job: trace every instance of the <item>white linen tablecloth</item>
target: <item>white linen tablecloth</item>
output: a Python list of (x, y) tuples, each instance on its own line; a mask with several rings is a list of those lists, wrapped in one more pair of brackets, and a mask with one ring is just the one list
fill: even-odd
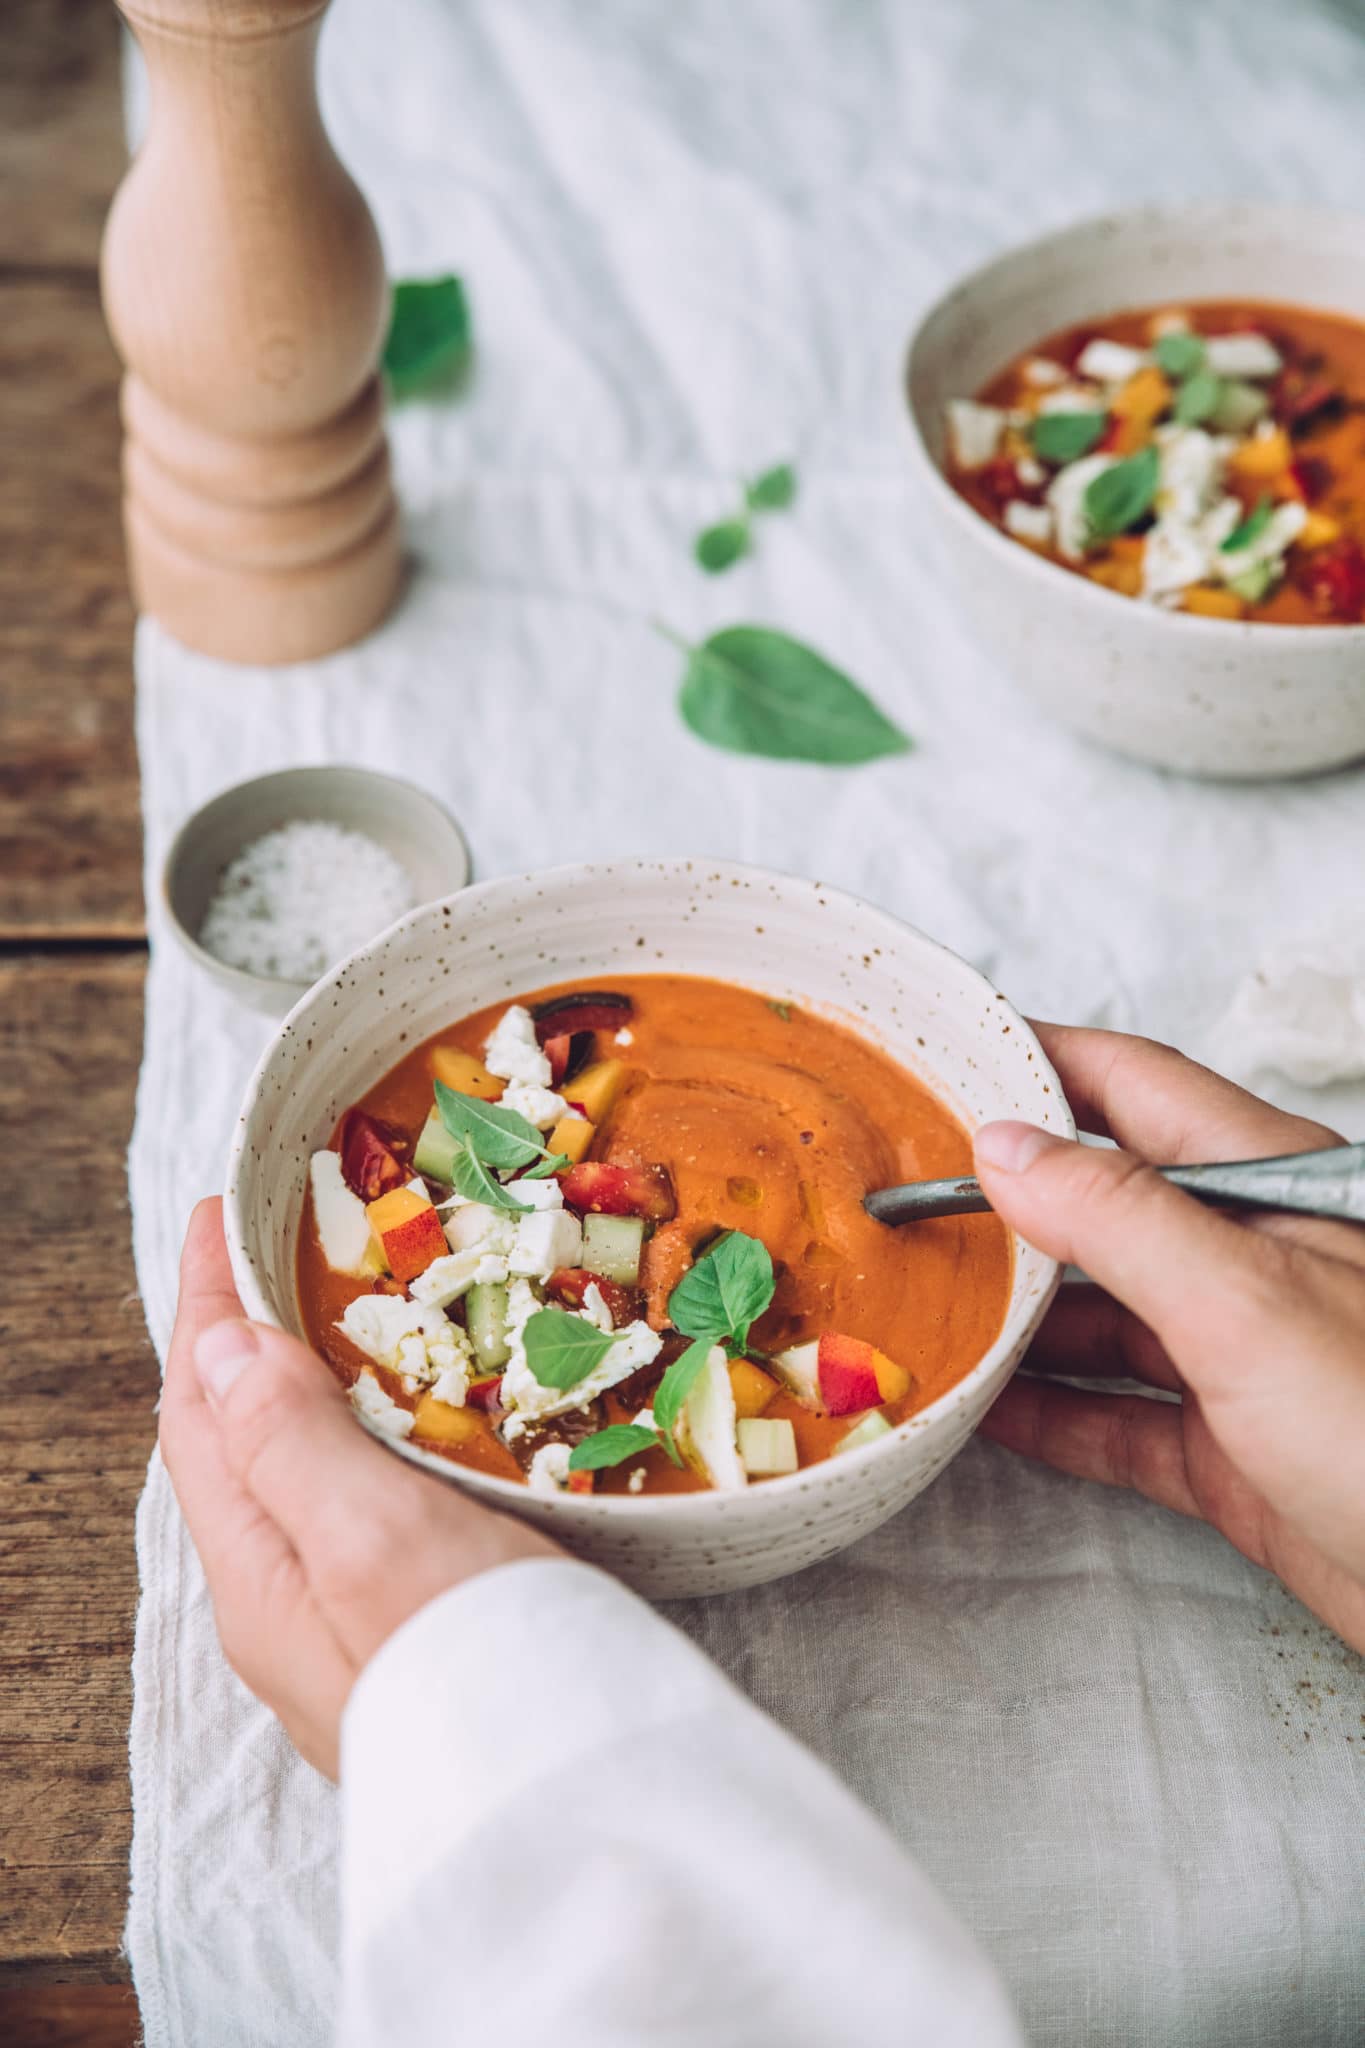
[[(1161, 1034), (1199, 1052), (1245, 971), (1311, 916), (1360, 912), (1365, 785), (1356, 773), (1267, 788), (1199, 787), (1103, 757), (1043, 723), (977, 653), (935, 586), (902, 453), (897, 364), (915, 313), (958, 271), (1009, 242), (1082, 213), (1152, 197), (1232, 194), (1347, 203), (1359, 193), (1365, 42), (1353, 7), (1243, 0), (1096, 7), (1083, 0), (696, 0), (680, 9), (641, 0), (337, 0), (322, 43), (325, 114), (373, 205), (395, 275), (460, 270), (477, 319), (478, 371), (461, 401), (404, 409), (392, 430), (417, 573), (403, 609), (363, 647), (290, 673), (232, 669), (186, 653), (145, 622), (136, 649), (153, 952), (131, 1176), (138, 1270), (154, 1341), (164, 1349), (187, 1210), (220, 1184), (229, 1126), (266, 1030), (200, 979), (158, 927), (156, 877), (173, 828), (193, 805), (246, 774), (301, 761), (354, 760), (411, 775), (457, 810), (484, 875), (618, 852), (704, 852), (823, 875), (928, 928), (1041, 1013)], [(1363, 1666), (1207, 1529), (973, 1445), (923, 1498), (853, 1552), (788, 1583), (675, 1612), (693, 1638), (888, 1819), (997, 1960), (1035, 2043), (1354, 2048), (1365, 2036), (1361, 1932)], [(127, 1935), (150, 2048), (296, 2048), (327, 2040), (334, 1977), (334, 1799), (221, 1663), (199, 1566), (155, 1459), (137, 1523), (143, 1593), (135, 1647), (133, 1892)], [(854, 773), (745, 761), (704, 750), (674, 713), (678, 656), (643, 623), (656, 614), (688, 634), (757, 619), (805, 636), (860, 679), (919, 740), (917, 754)], [(798, 509), (763, 521), (755, 559), (712, 581), (690, 563), (693, 532), (731, 507), (735, 475), (792, 455), (801, 469)], [(1279, 1091), (1365, 1133), (1365, 1088), (1302, 1093)]]

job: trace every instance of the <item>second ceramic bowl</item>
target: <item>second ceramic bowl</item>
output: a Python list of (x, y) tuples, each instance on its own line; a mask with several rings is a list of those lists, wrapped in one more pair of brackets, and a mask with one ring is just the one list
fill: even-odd
[[(875, 1041), (946, 1099), (968, 1127), (1002, 1116), (1022, 1117), (1070, 1136), (1074, 1128), (1059, 1084), (1030, 1028), (984, 978), (946, 949), (885, 913), (824, 886), (760, 870), (678, 859), (579, 866), (485, 883), (413, 913), (318, 984), (290, 1015), (264, 1056), (247, 1092), (228, 1169), (225, 1222), (237, 1286), (248, 1315), (299, 1332), (295, 1252), (310, 1153), (328, 1141), (340, 1112), (384, 1074), (404, 1050), (472, 1011), (555, 981), (650, 970), (717, 977), (823, 1009)], [(1016, 1239), (1012, 1292), (1004, 1326), (985, 1358), (949, 1393), (871, 1446), (739, 1493), (548, 1497), (386, 1438), (396, 1452), (494, 1504), (539, 1523), (570, 1549), (658, 1597), (718, 1592), (775, 1579), (843, 1549), (910, 1501), (959, 1450), (1011, 1373), (1053, 1296), (1057, 1264)]]
[(1329, 768), (1365, 755), (1365, 626), (1274, 626), (1169, 612), (1116, 595), (1040, 556), (993, 528), (952, 488), (943, 474), (945, 401), (974, 394), (1011, 359), (1056, 330), (1126, 308), (1223, 299), (1299, 304), (1365, 319), (1365, 217), (1293, 208), (1200, 203), (1149, 209), (1083, 223), (1016, 249), (967, 276), (928, 312), (913, 337), (906, 369), (913, 455), (947, 572), (972, 629), (993, 656), (1045, 711), (1111, 749), (1160, 766), (1213, 777), (1273, 777)]

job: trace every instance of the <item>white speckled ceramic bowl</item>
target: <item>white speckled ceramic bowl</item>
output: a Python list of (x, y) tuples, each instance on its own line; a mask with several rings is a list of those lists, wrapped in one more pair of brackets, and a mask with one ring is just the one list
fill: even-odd
[[(248, 1315), (299, 1332), (295, 1247), (310, 1153), (326, 1142), (342, 1110), (382, 1076), (405, 1050), (468, 1012), (557, 980), (656, 970), (719, 977), (825, 1010), (873, 1039), (935, 1089), (970, 1127), (999, 1116), (1021, 1116), (1068, 1135), (1075, 1129), (1059, 1084), (1030, 1028), (984, 978), (944, 948), (886, 914), (825, 886), (755, 869), (678, 859), (577, 866), (486, 883), (414, 912), (318, 984), (294, 1010), (268, 1049), (249, 1085), (227, 1173), (226, 1228), (237, 1285)], [(462, 1468), (405, 1442), (390, 1447), (443, 1478), (543, 1526), (570, 1548), (658, 1597), (710, 1594), (775, 1579), (842, 1550), (910, 1501), (953, 1458), (1011, 1373), (1052, 1297), (1058, 1277), (1056, 1264), (1017, 1240), (1009, 1313), (999, 1337), (973, 1371), (949, 1393), (875, 1444), (737, 1494), (631, 1497), (547, 1496)]]
[(1365, 755), (1365, 628), (1358, 626), (1276, 626), (1167, 612), (1112, 593), (1040, 556), (994, 528), (943, 477), (945, 400), (974, 394), (1013, 357), (1058, 329), (1130, 307), (1235, 298), (1297, 304), (1365, 319), (1365, 216), (1248, 204), (1189, 203), (1092, 220), (1019, 248), (970, 274), (929, 310), (912, 339), (907, 368), (912, 450), (948, 571), (973, 630), (1002, 667), (1047, 711), (1096, 742), (1158, 766), (1214, 777), (1261, 778), (1325, 769)]

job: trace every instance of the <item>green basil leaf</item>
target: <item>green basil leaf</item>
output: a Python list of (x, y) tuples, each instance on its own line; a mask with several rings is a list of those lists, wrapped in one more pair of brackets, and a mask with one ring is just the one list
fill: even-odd
[(549, 1178), (562, 1171), (571, 1164), (568, 1154), (548, 1154), (535, 1166), (525, 1171), (519, 1178), (529, 1180), (537, 1180)]
[(1152, 507), (1159, 476), (1159, 457), (1153, 445), (1132, 457), (1114, 464), (1091, 479), (1084, 496), (1084, 511), (1090, 533), (1101, 537), (1129, 531)]
[(666, 1370), (653, 1399), (652, 1406), (657, 1426), (667, 1448), (671, 1447), (675, 1425), (690, 1392), (706, 1363), (714, 1342), (710, 1336), (704, 1336), (695, 1340)]
[(468, 1143), (481, 1161), (500, 1170), (515, 1170), (547, 1155), (539, 1131), (525, 1118), (515, 1112), (452, 1089), (439, 1081), (435, 1082), (435, 1100), (442, 1122), (451, 1135)]
[(1041, 458), (1057, 465), (1065, 465), (1088, 454), (1103, 436), (1107, 422), (1107, 414), (1095, 411), (1079, 411), (1072, 413), (1054, 412), (1039, 415), (1033, 423), (1031, 434), (1032, 446)]
[(769, 511), (787, 509), (794, 502), (797, 488), (796, 472), (792, 464), (782, 464), (773, 467), (748, 482), (745, 487), (746, 502), (751, 511)]
[(1270, 521), (1273, 511), (1273, 502), (1269, 494), (1262, 494), (1251, 512), (1245, 516), (1221, 544), (1221, 552), (1234, 553), (1248, 547), (1258, 538)]
[(1199, 424), (1208, 419), (1217, 411), (1222, 397), (1223, 380), (1210, 370), (1201, 369), (1182, 384), (1176, 394), (1173, 411), (1175, 419), (1182, 424), (1191, 425)]
[(452, 1170), (452, 1187), (468, 1200), (511, 1212), (525, 1213), (531, 1206), (517, 1200), (511, 1190), (493, 1177), (466, 1138), (454, 1155)]
[(746, 520), (730, 520), (709, 527), (699, 534), (694, 545), (695, 558), (701, 567), (711, 573), (720, 573), (748, 553), (750, 542), (749, 528)]
[(761, 1241), (735, 1230), (723, 1237), (700, 1258), (674, 1289), (668, 1303), (668, 1314), (675, 1327), (685, 1335), (714, 1342), (728, 1338), (741, 1348), (745, 1345), (751, 1325), (768, 1309), (776, 1287), (771, 1257)]
[(1203, 338), (1193, 332), (1177, 331), (1160, 336), (1155, 345), (1154, 353), (1157, 364), (1166, 376), (1177, 382), (1187, 379), (1203, 368), (1207, 351)]
[(602, 1332), (586, 1320), (561, 1309), (547, 1308), (534, 1313), (526, 1323), (523, 1340), (528, 1364), (539, 1385), (565, 1392), (577, 1385), (602, 1362), (612, 1348), (615, 1335)]
[(573, 1449), (569, 1461), (570, 1471), (593, 1470), (615, 1466), (632, 1457), (659, 1446), (659, 1440), (653, 1431), (634, 1425), (613, 1424), (581, 1440)]
[(391, 320), (383, 355), (383, 368), (395, 398), (407, 397), (460, 369), (469, 359), (472, 348), (472, 329), (467, 297), (460, 279), (452, 274), (428, 280), (403, 280), (394, 285)]
[(738, 753), (838, 765), (854, 765), (909, 750), (911, 743), (850, 678), (807, 647), (777, 630), (743, 625), (722, 630), (691, 649), (679, 697), (681, 715), (695, 734), (712, 745)]

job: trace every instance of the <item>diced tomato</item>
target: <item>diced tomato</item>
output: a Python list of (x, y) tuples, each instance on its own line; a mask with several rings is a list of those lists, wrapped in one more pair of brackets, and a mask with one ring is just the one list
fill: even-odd
[(1309, 553), (1298, 567), (1296, 579), (1321, 615), (1343, 622), (1359, 622), (1365, 612), (1365, 552), (1355, 538), (1347, 537)]
[(1327, 491), (1333, 480), (1333, 474), (1330, 464), (1320, 457), (1301, 455), (1291, 463), (1289, 473), (1303, 500), (1309, 504), (1316, 503)]
[(1125, 422), (1119, 415), (1112, 415), (1109, 419), (1104, 431), (1096, 446), (1096, 453), (1112, 453), (1118, 450), (1124, 436)]
[(571, 1308), (583, 1308), (588, 1286), (592, 1285), (597, 1287), (612, 1318), (614, 1328), (622, 1328), (638, 1318), (640, 1306), (639, 1291), (582, 1268), (561, 1268), (552, 1273), (546, 1284), (546, 1293)]
[(1007, 456), (998, 456), (974, 473), (972, 480), (997, 511), (1002, 511), (1005, 503), (1030, 495), (1021, 481), (1014, 461)]
[(533, 1012), (537, 1038), (542, 1047), (548, 1049), (547, 1041), (552, 1038), (602, 1030), (617, 1031), (627, 1024), (633, 1013), (633, 1002), (629, 996), (610, 991), (583, 991), (549, 999)]
[(493, 1411), (500, 1406), (501, 1375), (494, 1375), (473, 1380), (470, 1384), (466, 1396), (466, 1405), (483, 1412)]
[(564, 1082), (580, 1072), (591, 1059), (594, 1048), (593, 1032), (583, 1029), (558, 1034), (545, 1039), (542, 1048), (550, 1064), (551, 1073), (550, 1086), (558, 1091)]
[(591, 1470), (571, 1470), (567, 1476), (566, 1490), (571, 1493), (581, 1495), (594, 1493), (595, 1473)]
[(565, 1203), (580, 1213), (639, 1216), (648, 1220), (667, 1221), (676, 1214), (676, 1196), (668, 1169), (662, 1165), (624, 1166), (598, 1161), (585, 1161), (567, 1170), (561, 1181)]
[(340, 1121), (334, 1143), (341, 1156), (343, 1178), (353, 1193), (367, 1203), (406, 1183), (411, 1173), (403, 1162), (410, 1147), (408, 1139), (393, 1127), (353, 1107)]

